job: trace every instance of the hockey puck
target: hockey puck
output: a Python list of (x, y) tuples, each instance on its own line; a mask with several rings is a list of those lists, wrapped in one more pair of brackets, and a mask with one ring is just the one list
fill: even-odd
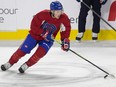
[(105, 75), (104, 78), (105, 79), (109, 76), (107, 75)]

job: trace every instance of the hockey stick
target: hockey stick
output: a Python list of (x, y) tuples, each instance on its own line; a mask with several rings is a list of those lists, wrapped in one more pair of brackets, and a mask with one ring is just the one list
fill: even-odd
[(103, 18), (96, 12), (84, 2), (82, 0), (81, 3), (82, 3), (88, 8), (101, 19), (110, 27), (115, 31), (116, 31), (116, 29)]
[[(82, 59), (91, 64), (106, 74), (108, 74), (103, 77), (106, 78), (109, 76), (112, 78), (115, 78), (115, 76), (109, 73), (98, 66), (85, 58), (77, 53), (71, 49), (68, 50), (70, 51), (81, 58)], [(55, 40), (54, 41), (61, 45), (61, 43), (59, 41)]]

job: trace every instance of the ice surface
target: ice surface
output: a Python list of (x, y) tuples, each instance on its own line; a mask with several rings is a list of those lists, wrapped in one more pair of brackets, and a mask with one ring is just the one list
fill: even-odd
[[(29, 57), (33, 54), (36, 49), (36, 48), (30, 53), (32, 54), (27, 55), (23, 58), (16, 64), (11, 68), (8, 71), (4, 72), (0, 70), (0, 87), (116, 87), (116, 79), (106, 79), (102, 78), (107, 74), (105, 74), (93, 66), (77, 56), (70, 52), (64, 52), (59, 48), (61, 47), (52, 47), (51, 49), (45, 57), (40, 60), (37, 64), (31, 67), (27, 70), (25, 74), (20, 74), (18, 71), (19, 66), (29, 59)], [(96, 64), (110, 73), (114, 74), (116, 77), (116, 48), (115, 46), (111, 47), (89, 47), (91, 46), (85, 47), (78, 47), (79, 45), (76, 47), (72, 47), (71, 49), (75, 51), (84, 57)], [(10, 57), (13, 53), (18, 47), (0, 47), (0, 65), (7, 62)]]

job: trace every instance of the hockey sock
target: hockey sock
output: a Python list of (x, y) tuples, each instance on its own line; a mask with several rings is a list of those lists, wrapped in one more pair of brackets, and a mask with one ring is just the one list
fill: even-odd
[(11, 57), (9, 61), (9, 62), (12, 66), (13, 64), (18, 62), (19, 59), (26, 55), (27, 54), (22, 51), (23, 50), (18, 49)]
[(30, 67), (39, 61), (42, 57), (46, 55), (46, 52), (44, 48), (42, 47), (38, 47), (38, 48), (34, 54), (33, 53), (32, 57), (25, 63)]

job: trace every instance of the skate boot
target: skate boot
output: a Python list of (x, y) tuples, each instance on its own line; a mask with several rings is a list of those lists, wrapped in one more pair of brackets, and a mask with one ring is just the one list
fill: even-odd
[(96, 33), (92, 33), (92, 38), (93, 42), (97, 42), (98, 38), (98, 34)]
[(84, 34), (82, 31), (80, 34), (79, 32), (76, 38), (77, 41), (80, 42), (81, 42), (81, 40)]
[(2, 65), (1, 66), (1, 70), (4, 71), (8, 70), (12, 65), (8, 62)]
[(30, 67), (25, 63), (22, 65), (21, 66), (19, 69), (19, 72), (22, 73), (23, 73)]

